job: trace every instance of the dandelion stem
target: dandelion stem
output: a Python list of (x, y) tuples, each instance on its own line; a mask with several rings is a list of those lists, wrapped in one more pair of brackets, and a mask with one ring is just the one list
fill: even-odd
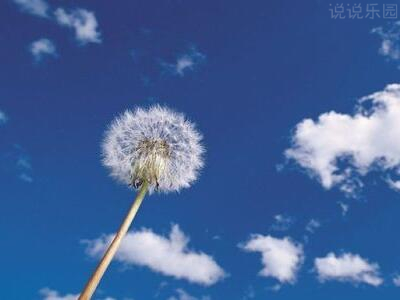
[(142, 185), (140, 190), (136, 197), (136, 198), (124, 220), (115, 236), (91, 277), (84, 288), (84, 289), (79, 297), (79, 300), (90, 300), (93, 294), (106, 270), (113, 258), (123, 238), (127, 232), (142, 202), (148, 190), (148, 184), (145, 180)]

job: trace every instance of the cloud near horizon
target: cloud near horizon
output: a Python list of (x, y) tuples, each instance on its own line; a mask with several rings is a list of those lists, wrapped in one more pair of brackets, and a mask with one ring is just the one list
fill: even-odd
[[(115, 260), (125, 264), (132, 265), (145, 266), (156, 272), (179, 279), (184, 279), (190, 282), (208, 286), (212, 285), (221, 280), (227, 275), (224, 271), (216, 262), (213, 257), (202, 252), (198, 252), (188, 249), (189, 238), (181, 231), (178, 225), (173, 225), (170, 233), (168, 237), (156, 234), (150, 229), (145, 228), (138, 231), (134, 231), (128, 232), (115, 256)], [(97, 258), (101, 256), (111, 241), (114, 235), (105, 235), (97, 239), (82, 241), (87, 245), (86, 250), (87, 255)]]
[(355, 113), (351, 115), (332, 111), (321, 114), (316, 121), (309, 119), (305, 119), (297, 124), (292, 139), (292, 146), (285, 151), (285, 156), (309, 172), (310, 176), (317, 178), (323, 187), (328, 190), (337, 185), (346, 195), (354, 195), (363, 185), (361, 178), (372, 171), (380, 171), (391, 189), (400, 186), (400, 144), (399, 140), (400, 132), (400, 84), (389, 84), (383, 90), (361, 98), (355, 108)]

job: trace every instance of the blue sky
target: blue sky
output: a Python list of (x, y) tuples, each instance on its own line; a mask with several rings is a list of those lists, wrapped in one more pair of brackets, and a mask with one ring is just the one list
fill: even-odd
[[(397, 299), (400, 292), (400, 243), (395, 233), (400, 223), (399, 173), (400, 95), (399, 77), (400, 55), (400, 25), (382, 17), (355, 19), (332, 19), (330, 10), (337, 4), (324, 1), (112, 1), (74, 1), (8, 0), (0, 2), (0, 173), (1, 299), (71, 300), (79, 293), (98, 260), (89, 247), (102, 242), (102, 235), (115, 232), (135, 195), (133, 191), (113, 181), (100, 161), (100, 147), (105, 129), (115, 116), (127, 109), (159, 103), (185, 113), (204, 135), (206, 165), (196, 184), (178, 194), (152, 195), (146, 198), (129, 234), (141, 241), (144, 228), (168, 245), (175, 245), (169, 235), (172, 229), (191, 240), (178, 251), (178, 258), (204, 253), (207, 262), (223, 271), (210, 279), (198, 279), (199, 265), (183, 265), (179, 276), (173, 269), (180, 261), (169, 260), (166, 266), (141, 262), (128, 256), (116, 259), (109, 268), (94, 299), (140, 300), (145, 299), (179, 300), (264, 299)], [(361, 2), (361, 9), (365, 17), (369, 2)], [(126, 244), (127, 254), (140, 251)], [(375, 1), (381, 11), (385, 2)]]

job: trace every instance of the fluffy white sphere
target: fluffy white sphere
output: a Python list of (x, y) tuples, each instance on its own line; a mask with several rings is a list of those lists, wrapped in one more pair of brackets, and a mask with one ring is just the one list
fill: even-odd
[(167, 108), (157, 105), (146, 109), (138, 108), (132, 111), (127, 110), (113, 121), (106, 133), (102, 147), (103, 153), (103, 164), (110, 169), (111, 175), (121, 182), (138, 188), (145, 180), (149, 183), (150, 191), (156, 190), (164, 192), (176, 191), (188, 187), (197, 177), (200, 170), (203, 166), (203, 156), (204, 149), (201, 143), (202, 135), (195, 129), (195, 125), (187, 120), (183, 114), (177, 113)]

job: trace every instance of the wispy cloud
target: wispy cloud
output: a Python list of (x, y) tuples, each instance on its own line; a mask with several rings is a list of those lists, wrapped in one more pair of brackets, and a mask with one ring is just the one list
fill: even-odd
[(333, 253), (329, 253), (327, 256), (320, 258), (316, 258), (314, 262), (315, 269), (318, 275), (318, 279), (322, 282), (333, 280), (344, 282), (363, 283), (375, 286), (382, 285), (383, 281), (379, 274), (379, 265), (375, 263), (370, 263), (365, 259), (356, 254), (347, 253), (337, 256)]
[[(33, 182), (32, 171), (32, 166), (29, 158), (27, 155), (20, 153), (16, 162), (16, 166), (18, 173), (18, 177), (23, 181), (28, 183), (32, 183)], [(22, 149), (23, 148), (18, 148), (21, 150), (19, 150), (21, 153)]]
[(249, 286), (245, 292), (245, 294), (242, 299), (242, 300), (246, 300), (253, 299), (256, 297), (256, 293), (253, 286)]
[[(78, 300), (79, 294), (69, 294), (61, 295), (58, 291), (50, 289), (51, 288), (44, 288), (39, 291), (39, 293), (41, 296), (41, 300)], [(116, 300), (115, 298), (111, 297), (107, 297), (103, 298), (97, 298), (94, 300)], [(128, 300), (128, 298), (124, 298), (124, 300)]]
[[(173, 225), (169, 237), (162, 236), (155, 233), (149, 229), (143, 229), (139, 231), (129, 232), (122, 243), (120, 248), (116, 255), (116, 260), (126, 264), (145, 266), (157, 272), (180, 279), (185, 279), (191, 282), (206, 285), (211, 285), (224, 278), (226, 275), (224, 271), (216, 262), (213, 257), (202, 252), (198, 252), (188, 249), (189, 238), (181, 231), (178, 225)], [(97, 257), (101, 256), (114, 236), (112, 235), (106, 235), (97, 239), (82, 241), (87, 244), (86, 253), (92, 257)]]
[(390, 84), (384, 90), (362, 98), (356, 106), (356, 111), (353, 115), (338, 113), (333, 111), (321, 114), (316, 121), (309, 119), (305, 119), (297, 125), (292, 138), (292, 145), (285, 153), (286, 157), (295, 161), (302, 167), (319, 180), (323, 187), (327, 189), (337, 186), (347, 195), (354, 195), (363, 185), (360, 179), (372, 170), (379, 170), (386, 176), (391, 175), (396, 176), (400, 171), (400, 147), (398, 140), (400, 133), (400, 84)]
[(291, 217), (287, 215), (283, 214), (279, 214), (274, 216), (274, 223), (270, 226), (271, 230), (278, 231), (287, 231), (293, 225), (294, 221), (295, 220)]
[(79, 294), (69, 294), (63, 295), (65, 296), (60, 295), (58, 291), (47, 288), (43, 288), (39, 292), (42, 298), (42, 300), (77, 300), (79, 296)]
[(195, 297), (187, 293), (185, 290), (181, 289), (177, 289), (176, 291), (176, 295), (174, 296), (169, 297), (168, 300), (210, 300), (212, 299), (208, 296), (203, 296), (199, 298), (197, 297)]
[[(17, 144), (12, 145), (8, 144), (10, 145), (6, 145), (6, 151), (0, 155), (0, 160), (1, 164), (0, 165), (4, 171), (9, 172), (11, 171), (15, 175), (21, 180), (25, 182), (29, 183), (33, 182), (32, 167), (30, 159), (25, 150), (21, 146)], [(0, 109), (0, 126), (6, 124), (9, 119), (7, 115), (2, 111)]]
[(338, 203), (341, 210), (342, 216), (346, 216), (349, 210), (349, 205), (343, 202), (339, 201), (336, 203)]
[[(75, 33), (75, 37), (79, 44), (84, 45), (91, 43), (101, 43), (102, 41), (100, 32), (98, 28), (98, 23), (94, 12), (81, 8), (75, 8), (67, 10), (61, 7), (58, 8), (53, 11), (45, 0), (13, 0), (20, 8), (23, 11), (39, 17), (45, 17), (61, 26), (73, 29)], [(55, 47), (52, 47), (49, 40), (45, 41), (42, 38), (41, 43), (37, 44), (39, 53), (44, 54), (55, 54)]]
[(398, 287), (400, 287), (400, 275), (395, 275), (393, 278), (393, 284)]
[(12, 145), (6, 145), (6, 151), (1, 153), (0, 158), (0, 171), (5, 171), (5, 174), (10, 174), (14, 176), (27, 183), (33, 182), (33, 170), (30, 159), (25, 150), (18, 144)]
[(306, 231), (310, 233), (314, 233), (321, 225), (320, 221), (319, 221), (316, 219), (311, 219), (307, 224), (305, 228)]
[(259, 274), (266, 277), (272, 277), (276, 279), (281, 283), (289, 283), (293, 284), (296, 280), (297, 274), (304, 260), (304, 254), (302, 245), (293, 241), (288, 237), (283, 238), (281, 239), (270, 236), (271, 235), (265, 236), (256, 234), (251, 236), (250, 240), (243, 244), (240, 244), (239, 247), (244, 250), (250, 252), (260, 252), (262, 256), (262, 263), (264, 267)]
[(171, 63), (162, 62), (162, 66), (164, 70), (171, 74), (183, 77), (188, 71), (192, 71), (200, 65), (205, 62), (206, 56), (202, 53), (197, 50), (196, 47), (191, 47), (187, 52), (182, 54), (177, 57), (175, 62)]
[(8, 117), (5, 112), (4, 113), (1, 109), (0, 112), (0, 126), (5, 124), (7, 123), (9, 118)]
[(381, 45), (379, 49), (379, 53), (384, 56), (391, 60), (396, 61), (400, 60), (400, 21), (396, 21), (398, 22), (391, 23), (387, 26), (383, 27), (378, 27), (374, 28), (371, 32), (380, 36), (381, 40)]
[(75, 9), (68, 11), (62, 8), (57, 8), (54, 13), (56, 20), (60, 25), (74, 29), (75, 33), (75, 37), (80, 44), (84, 45), (90, 43), (101, 43), (101, 35), (97, 28), (98, 26), (97, 20), (93, 12), (81, 8)]
[(33, 178), (29, 175), (26, 173), (21, 173), (20, 175), (19, 173), (19, 178), (23, 181), (28, 183), (32, 183), (33, 182)]
[(30, 161), (28, 157), (24, 156), (20, 156), (17, 161), (17, 167), (22, 168), (20, 169), (31, 170), (32, 168), (32, 166)]
[(30, 46), (30, 51), (32, 54), (36, 62), (40, 62), (43, 58), (47, 56), (50, 57), (57, 57), (57, 52), (55, 44), (50, 40), (45, 38), (41, 38), (33, 42)]
[(43, 17), (48, 17), (48, 14), (49, 6), (46, 1), (42, 0), (13, 0), (20, 8), (22, 11), (36, 16)]

